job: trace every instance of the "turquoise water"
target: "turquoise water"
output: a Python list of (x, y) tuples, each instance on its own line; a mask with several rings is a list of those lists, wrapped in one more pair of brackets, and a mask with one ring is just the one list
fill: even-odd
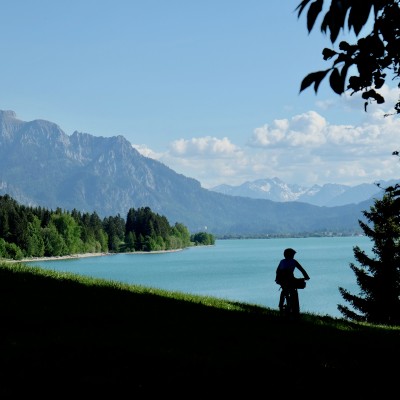
[(296, 258), (303, 266), (311, 277), (304, 290), (299, 290), (301, 310), (323, 315), (327, 314), (336, 317), (342, 317), (337, 308), (337, 304), (347, 305), (339, 294), (338, 287), (342, 286), (355, 294), (359, 293), (354, 274), (349, 267), (349, 262), (354, 262), (353, 247), (357, 245), (369, 254), (373, 245), (368, 237), (340, 237), (326, 238), (313, 238), (222, 240), (217, 240), (215, 246), (190, 248), (178, 252), (150, 254), (123, 254), (67, 260), (30, 262), (29, 265), (37, 265), (49, 269), (68, 272), (132, 284), (136, 284), (169, 290), (202, 295), (209, 295), (230, 300), (250, 303), (274, 308), (278, 307), (279, 287), (275, 283), (275, 270), (285, 247), (292, 247), (297, 250)]

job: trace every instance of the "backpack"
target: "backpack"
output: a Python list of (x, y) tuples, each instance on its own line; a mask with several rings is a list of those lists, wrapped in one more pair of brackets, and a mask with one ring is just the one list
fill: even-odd
[(275, 281), (277, 284), (281, 286), (291, 278), (292, 277), (288, 276), (288, 272), (282, 269), (278, 268), (277, 268), (276, 272), (276, 276)]

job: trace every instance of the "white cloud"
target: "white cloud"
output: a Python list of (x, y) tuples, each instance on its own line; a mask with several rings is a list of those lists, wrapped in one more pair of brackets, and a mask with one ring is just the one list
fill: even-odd
[(337, 104), (338, 103), (331, 99), (327, 99), (323, 100), (317, 100), (316, 103), (315, 103), (318, 108), (322, 110), (328, 110), (333, 108), (336, 107)]
[(172, 155), (201, 156), (207, 157), (216, 155), (220, 157), (232, 157), (239, 149), (226, 138), (220, 139), (214, 137), (206, 136), (208, 137), (193, 138), (189, 140), (181, 139), (173, 141), (170, 146), (170, 151)]
[(146, 157), (154, 159), (158, 159), (160, 155), (155, 152), (151, 149), (146, 146), (147, 145), (141, 144), (132, 144), (132, 148), (133, 147), (141, 154)]
[(286, 182), (307, 185), (330, 183), (339, 183), (352, 185), (379, 180), (397, 179), (400, 175), (400, 159), (392, 155), (393, 150), (400, 150), (400, 118), (395, 116), (384, 118), (382, 111), (377, 109), (359, 126), (330, 124), (324, 117), (314, 111), (296, 115), (289, 119), (280, 119), (256, 128), (244, 145), (235, 144), (227, 137), (219, 138), (208, 136), (176, 140), (171, 143), (169, 149), (162, 153), (156, 153), (144, 146), (134, 145), (143, 155), (159, 160), (177, 172), (200, 181), (204, 187), (208, 188), (221, 184), (239, 185), (244, 182), (262, 178), (278, 177)]
[(260, 128), (256, 128), (252, 136), (249, 140), (248, 145), (254, 147), (287, 146), (297, 147), (307, 145), (318, 145), (325, 141), (325, 139), (322, 133), (326, 126), (326, 120), (314, 111), (308, 111), (310, 112), (295, 116), (290, 120), (275, 120), (272, 125), (272, 127), (265, 125)]

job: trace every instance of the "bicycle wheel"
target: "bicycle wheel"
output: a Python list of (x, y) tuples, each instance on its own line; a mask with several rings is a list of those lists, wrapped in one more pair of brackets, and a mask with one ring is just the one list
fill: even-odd
[(283, 297), (283, 304), (282, 308), (280, 308), (281, 313), (287, 316), (298, 316), (299, 314), (299, 299), (297, 289), (288, 289), (290, 290), (286, 290), (282, 293)]

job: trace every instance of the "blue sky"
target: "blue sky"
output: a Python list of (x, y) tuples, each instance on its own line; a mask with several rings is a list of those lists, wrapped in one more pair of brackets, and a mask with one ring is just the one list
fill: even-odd
[(352, 185), (380, 180), (397, 179), (400, 175), (400, 160), (390, 154), (400, 148), (400, 117), (383, 117), (398, 99), (398, 90), (385, 86), (386, 103), (381, 107), (372, 105), (365, 114), (360, 96), (337, 96), (324, 81), (317, 96), (311, 89), (299, 94), (300, 82), (307, 73), (330, 67), (322, 58), (321, 50), (331, 44), (318, 28), (308, 35), (305, 17), (298, 19), (295, 10), (300, 0), (167, 0), (73, 0), (65, 1), (43, 0), (14, 0), (3, 4), (0, 28), (2, 62), (0, 68), (0, 110), (14, 110), (22, 121), (43, 119), (56, 123), (68, 136), (77, 131), (105, 137), (122, 135), (144, 155), (157, 159), (177, 172), (196, 179), (207, 189), (223, 183), (237, 186), (246, 181), (277, 177), (288, 183), (309, 186), (316, 184), (337, 183)]

